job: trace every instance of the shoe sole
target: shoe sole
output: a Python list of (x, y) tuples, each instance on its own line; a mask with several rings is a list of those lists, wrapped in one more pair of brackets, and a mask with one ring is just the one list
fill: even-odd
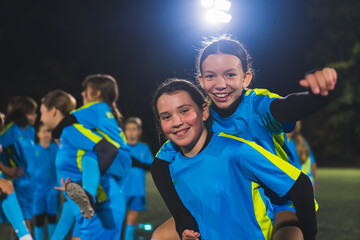
[(66, 190), (67, 194), (71, 200), (72, 200), (79, 206), (81, 213), (83, 217), (88, 219), (93, 217), (94, 215), (94, 210), (90, 203), (90, 201), (83, 188), (79, 185), (75, 183), (71, 183), (66, 184)]

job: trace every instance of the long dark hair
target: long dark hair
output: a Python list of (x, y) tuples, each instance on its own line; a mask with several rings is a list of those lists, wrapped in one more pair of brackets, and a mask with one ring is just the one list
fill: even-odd
[[(188, 93), (196, 105), (201, 109), (203, 109), (203, 104), (205, 103), (209, 106), (210, 102), (209, 98), (202, 92), (198, 86), (191, 82), (187, 80), (174, 78), (170, 78), (161, 84), (156, 90), (153, 96), (152, 104), (153, 108), (153, 112), (155, 117), (156, 125), (158, 130), (159, 136), (159, 141), (161, 138), (162, 131), (160, 123), (160, 117), (158, 113), (157, 104), (159, 97), (166, 93), (170, 94), (178, 91), (182, 90)], [(211, 125), (211, 116), (205, 121), (205, 127), (210, 131)]]
[(118, 98), (118, 86), (116, 81), (112, 76), (105, 74), (93, 74), (95, 75), (90, 75), (86, 77), (82, 84), (82, 85), (85, 90), (88, 86), (94, 91), (100, 91), (100, 95), (99, 98), (104, 102), (108, 104), (111, 109), (111, 111), (115, 118), (119, 126), (123, 129), (124, 119), (123, 115), (121, 114), (116, 105), (116, 102)]

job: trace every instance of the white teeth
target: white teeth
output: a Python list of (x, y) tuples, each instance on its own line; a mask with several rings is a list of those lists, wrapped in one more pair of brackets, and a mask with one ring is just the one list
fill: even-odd
[(177, 131), (176, 135), (181, 135), (185, 133), (187, 131), (183, 130), (178, 132)]
[(222, 94), (213, 94), (217, 97), (223, 98), (229, 95), (228, 93), (224, 93)]

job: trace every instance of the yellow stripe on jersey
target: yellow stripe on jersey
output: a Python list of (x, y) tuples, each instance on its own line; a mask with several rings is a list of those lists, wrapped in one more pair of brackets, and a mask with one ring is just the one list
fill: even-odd
[(96, 129), (97, 132), (101, 134), (104, 138), (114, 145), (116, 148), (120, 148), (120, 144), (113, 140), (106, 134), (98, 129)]
[(157, 153), (156, 153), (155, 157), (157, 157), (157, 156), (163, 147), (164, 146), (171, 140), (167, 140), (161, 147)]
[(259, 152), (271, 162), (280, 169), (284, 172), (291, 178), (296, 181), (297, 179), (301, 173), (301, 171), (288, 163), (284, 161), (278, 161), (282, 159), (269, 152), (254, 142), (248, 141), (244, 139), (231, 135), (221, 132), (219, 136), (231, 138), (245, 143), (249, 145)]
[(265, 89), (249, 89), (248, 91), (247, 89), (246, 96), (250, 94), (252, 90), (253, 91), (254, 91), (256, 95), (264, 95), (264, 96), (266, 95), (270, 97), (271, 98), (283, 98), (279, 95), (274, 93), (271, 93), (269, 90)]
[(85, 104), (79, 108), (74, 110), (70, 112), (70, 114), (79, 110), (87, 108), (97, 103), (99, 103), (99, 101), (93, 101), (95, 102), (90, 102), (86, 104)]
[(3, 135), (10, 127), (14, 125), (14, 122), (9, 122), (11, 123), (8, 123), (0, 133), (0, 135)]
[(102, 138), (92, 132), (91, 130), (84, 128), (84, 126), (80, 124), (76, 123), (72, 125), (74, 126), (74, 127), (87, 137), (91, 140), (96, 143), (98, 143)]
[(282, 159), (287, 162), (289, 162), (288, 156), (287, 155), (282, 146), (284, 145), (284, 134), (283, 133), (276, 135), (277, 134), (273, 134), (273, 142), (275, 147), (276, 155)]
[(252, 197), (254, 209), (255, 216), (258, 223), (260, 227), (264, 237), (266, 240), (270, 240), (271, 238), (273, 227), (271, 219), (269, 218), (267, 214), (267, 210), (265, 205), (259, 192), (259, 184), (252, 182), (252, 187), (251, 185), (252, 191)]
[[(108, 199), (107, 195), (100, 184), (99, 185), (97, 191), (96, 197), (97, 201), (98, 202), (102, 202), (107, 200)], [(86, 152), (86, 151), (79, 149), (77, 152), (77, 165), (80, 171), (82, 172), (82, 168), (81, 161), (83, 156)]]
[(120, 134), (120, 136), (123, 140), (126, 144), (127, 142), (127, 141), (125, 133), (122, 131)]

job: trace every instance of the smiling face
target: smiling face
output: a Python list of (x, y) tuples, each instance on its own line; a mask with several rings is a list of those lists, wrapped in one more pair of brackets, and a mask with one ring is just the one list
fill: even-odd
[(188, 92), (180, 90), (170, 94), (166, 93), (161, 95), (156, 103), (161, 126), (163, 132), (167, 138), (179, 146), (185, 154), (189, 152), (198, 153), (202, 146), (202, 141), (198, 141), (201, 137), (206, 139), (206, 132), (204, 122), (209, 116), (209, 109), (205, 103), (201, 110), (196, 103), (192, 99)]
[(218, 108), (225, 109), (229, 107), (235, 101), (241, 96), (242, 90), (248, 86), (251, 82), (252, 76), (251, 72), (244, 73), (242, 69), (242, 64), (239, 58), (234, 55), (228, 54), (211, 54), (203, 61), (202, 66), (202, 72), (199, 78), (200, 85), (201, 85), (213, 102)]
[(38, 137), (40, 142), (45, 144), (49, 144), (51, 141), (51, 131), (44, 125), (42, 125), (42, 127), (41, 125), (37, 134)]

